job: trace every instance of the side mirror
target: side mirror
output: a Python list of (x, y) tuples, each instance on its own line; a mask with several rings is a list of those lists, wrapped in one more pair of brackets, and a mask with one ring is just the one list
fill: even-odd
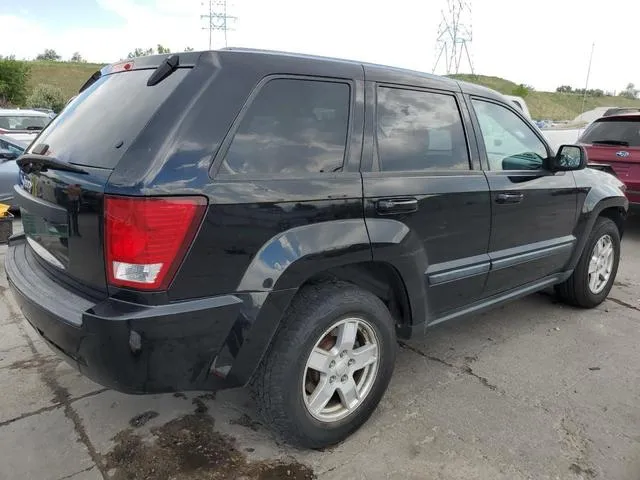
[(549, 169), (554, 172), (563, 171), (571, 171), (580, 170), (586, 168), (588, 162), (586, 149), (582, 146), (576, 145), (561, 145), (558, 149), (556, 156), (550, 159)]
[(3, 161), (11, 160), (15, 160), (19, 155), (15, 152), (10, 151), (6, 150), (0, 150), (0, 161), (5, 162)]

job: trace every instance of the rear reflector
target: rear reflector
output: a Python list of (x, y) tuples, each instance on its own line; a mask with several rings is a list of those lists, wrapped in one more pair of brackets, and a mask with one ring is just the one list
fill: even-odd
[(204, 197), (127, 197), (105, 196), (105, 240), (106, 262), (109, 284), (144, 290), (163, 290), (168, 287), (194, 238), (205, 211), (207, 202)]

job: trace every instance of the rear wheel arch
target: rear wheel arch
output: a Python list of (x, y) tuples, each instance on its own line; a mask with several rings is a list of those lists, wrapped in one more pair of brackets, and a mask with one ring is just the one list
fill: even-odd
[(411, 303), (404, 280), (400, 272), (391, 264), (378, 261), (354, 263), (328, 269), (313, 275), (306, 280), (301, 287), (302, 288), (308, 285), (339, 281), (352, 284), (370, 292), (380, 299), (387, 307), (394, 319), (398, 336), (405, 338), (410, 337), (413, 318)]

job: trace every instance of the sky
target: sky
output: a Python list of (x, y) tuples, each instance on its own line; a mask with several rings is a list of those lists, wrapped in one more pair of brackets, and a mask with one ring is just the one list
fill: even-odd
[[(640, 3), (627, 0), (608, 0), (606, 7), (577, 0), (538, 0), (534, 3), (511, 0), (474, 0), (471, 13), (472, 39), (469, 48), (475, 73), (497, 76), (531, 85), (538, 90), (551, 91), (561, 84), (582, 88), (586, 83), (590, 53), (595, 43), (588, 87), (620, 92), (630, 82), (640, 85), (640, 62), (636, 62), (633, 52), (637, 43), (637, 24), (640, 17)], [(432, 72), (438, 51), (436, 40), (446, 0), (321, 0), (228, 0), (228, 13), (237, 17), (227, 39), (229, 46), (282, 50), (352, 59)], [(87, 61), (108, 63), (120, 60), (136, 47), (154, 47), (159, 43), (177, 52), (188, 46), (199, 50), (208, 48), (209, 40), (204, 21), (200, 17), (208, 8), (208, 0), (0, 0), (0, 24), (2, 28), (0, 54), (32, 59), (46, 48), (53, 48), (67, 60), (77, 50)], [(224, 37), (219, 32), (213, 36), (213, 48), (224, 47)], [(470, 72), (469, 64), (462, 58), (461, 73)], [(445, 74), (444, 62), (440, 62), (436, 73)]]

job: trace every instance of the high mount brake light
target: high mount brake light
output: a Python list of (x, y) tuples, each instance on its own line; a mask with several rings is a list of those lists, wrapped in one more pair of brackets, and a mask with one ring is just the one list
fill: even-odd
[(134, 288), (140, 290), (163, 290), (168, 287), (194, 238), (206, 210), (207, 200), (203, 197), (131, 197), (105, 196), (105, 255), (108, 280), (111, 285)]

